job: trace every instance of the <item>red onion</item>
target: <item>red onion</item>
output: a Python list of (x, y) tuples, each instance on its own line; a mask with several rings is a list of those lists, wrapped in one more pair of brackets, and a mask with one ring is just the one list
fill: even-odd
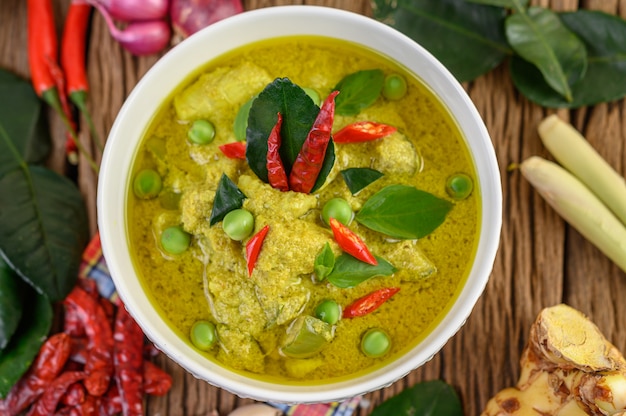
[(173, 29), (182, 36), (186, 37), (213, 23), (243, 11), (241, 0), (171, 0), (170, 13)]
[(98, 3), (105, 7), (113, 19), (129, 22), (133, 21), (156, 20), (164, 19), (168, 15), (169, 0), (94, 0)]

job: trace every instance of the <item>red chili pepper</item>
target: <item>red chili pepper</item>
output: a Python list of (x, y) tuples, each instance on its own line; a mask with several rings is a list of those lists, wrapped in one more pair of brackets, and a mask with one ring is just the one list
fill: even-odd
[(360, 237), (354, 233), (346, 226), (331, 216), (329, 223), (335, 239), (343, 251), (364, 262), (373, 265), (377, 265), (378, 263), (375, 257), (371, 253), (366, 245)]
[(251, 276), (255, 266), (263, 244), (265, 238), (269, 230), (269, 225), (265, 225), (259, 232), (250, 238), (246, 245), (246, 249), (247, 265), (249, 275)]
[(34, 362), (26, 373), (12, 388), (5, 399), (0, 402), (0, 410), (10, 415), (17, 415), (23, 411), (42, 395), (46, 388), (57, 376), (62, 370), (70, 355), (71, 343), (70, 336), (64, 333), (59, 333), (51, 336), (43, 343)]
[(332, 136), (335, 143), (353, 143), (371, 141), (387, 136), (397, 131), (397, 128), (386, 124), (369, 121), (360, 121), (347, 125)]
[(29, 416), (48, 416), (54, 413), (62, 396), (67, 390), (69, 386), (80, 380), (85, 379), (87, 373), (78, 371), (69, 371), (63, 373), (49, 383), (45, 389), (44, 393), (30, 409), (26, 415)]
[(105, 395), (101, 396), (100, 411), (100, 415), (116, 415), (122, 412), (122, 399), (118, 388), (116, 384), (112, 384), (108, 391), (107, 391)]
[(81, 336), (77, 337), (71, 336), (71, 349), (70, 360), (84, 365), (87, 359), (87, 347), (88, 341), (85, 337)]
[(77, 406), (81, 404), (85, 401), (86, 395), (84, 387), (81, 382), (76, 382), (69, 386), (64, 394), (60, 399), (60, 403), (67, 406)]
[(268, 180), (270, 185), (274, 188), (285, 192), (289, 190), (289, 184), (285, 169), (279, 153), (279, 149), (281, 144), (281, 138), (280, 134), (282, 123), (282, 117), (281, 113), (277, 113), (277, 121), (275, 125), (272, 129), (268, 138), (268, 145), (267, 160), (266, 164), (268, 173)]
[(81, 288), (76, 286), (65, 299), (64, 303), (71, 305), (75, 307), (83, 323), (88, 338), (87, 355), (85, 366), (85, 372), (87, 372), (88, 376), (84, 383), (87, 390), (91, 395), (99, 396), (105, 393), (109, 385), (110, 379), (114, 371), (113, 362), (113, 337), (111, 328), (104, 311), (99, 302)]
[(375, 291), (363, 297), (358, 299), (344, 309), (342, 314), (343, 318), (352, 318), (366, 315), (372, 312), (378, 308), (401, 289), (397, 287), (387, 287)]
[(143, 363), (143, 389), (146, 394), (161, 396), (165, 395), (170, 389), (172, 385), (172, 377), (166, 372), (150, 361), (146, 360)]
[(219, 146), (219, 148), (224, 155), (229, 158), (234, 159), (239, 159), (246, 160), (246, 146), (245, 142), (233, 142)]
[(116, 382), (122, 399), (124, 415), (143, 415), (143, 392), (142, 387), (143, 379), (142, 375), (143, 369), (143, 349), (144, 335), (141, 329), (127, 311), (124, 305), (120, 305), (117, 309), (114, 334), (115, 348), (114, 359), (115, 357), (115, 372)]
[(326, 99), (322, 105), (319, 113), (293, 164), (289, 179), (289, 185), (291, 190), (298, 192), (309, 193), (313, 188), (318, 177), (323, 164), (327, 147), (331, 137), (331, 131), (334, 118), (335, 97), (340, 91), (333, 91)]
[(99, 416), (103, 413), (100, 412), (102, 400), (101, 397), (97, 397), (89, 395), (87, 395), (84, 401), (80, 405), (76, 407), (77, 411), (76, 414), (83, 416)]

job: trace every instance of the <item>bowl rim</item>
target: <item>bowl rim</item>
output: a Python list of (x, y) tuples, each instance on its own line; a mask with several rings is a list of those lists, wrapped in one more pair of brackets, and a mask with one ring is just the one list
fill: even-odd
[[(119, 296), (139, 325), (160, 350), (196, 377), (244, 398), (281, 403), (311, 403), (339, 401), (367, 393), (388, 386), (428, 361), (454, 336), (465, 323), (483, 292), (491, 274), (499, 244), (502, 220), (502, 198), (500, 174), (494, 148), (487, 130), (475, 106), (465, 91), (448, 70), (426, 50), (414, 41), (391, 27), (361, 14), (323, 6), (285, 5), (246, 11), (213, 24), (181, 42), (158, 60), (138, 82), (123, 104), (110, 131), (102, 158), (97, 191), (98, 226), (105, 258)], [(340, 38), (378, 50), (414, 72), (416, 67), (421, 68), (418, 76), (436, 93), (463, 132), (468, 146), (472, 148), (472, 154), (479, 179), (481, 195), (481, 228), (474, 263), (461, 291), (440, 322), (411, 352), (366, 375), (326, 384), (294, 385), (251, 379), (213, 363), (180, 339), (152, 308), (140, 307), (150, 303), (137, 279), (126, 279), (127, 273), (135, 273), (130, 256), (125, 222), (128, 179), (125, 172), (130, 167), (145, 127), (158, 107), (175, 87), (185, 80), (189, 72), (234, 47), (269, 38), (301, 34)], [(128, 150), (129, 136), (135, 148)], [(236, 28), (247, 27), (243, 32)], [(182, 76), (172, 78), (172, 73)]]

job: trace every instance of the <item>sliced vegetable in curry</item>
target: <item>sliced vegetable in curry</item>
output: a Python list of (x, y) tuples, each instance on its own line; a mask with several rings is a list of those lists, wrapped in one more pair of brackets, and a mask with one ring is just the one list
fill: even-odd
[[(173, 94), (147, 133), (146, 144), (159, 140), (165, 143), (156, 157), (147, 144), (135, 161), (135, 173), (152, 168), (162, 179), (162, 191), (180, 195), (176, 205), (161, 206), (159, 198), (129, 198), (130, 245), (136, 250), (134, 260), (146, 288), (170, 325), (208, 358), (230, 367), (273, 380), (309, 383), (336, 377), (346, 377), (375, 367), (417, 343), (439, 319), (465, 278), (473, 258), (478, 227), (479, 200), (471, 190), (461, 199), (447, 194), (446, 179), (461, 172), (472, 178), (475, 170), (459, 131), (441, 103), (418, 80), (390, 61), (349, 44), (311, 36), (296, 39), (265, 41), (209, 64), (201, 74)], [(173, 251), (160, 251), (153, 237), (173, 227), (189, 236)], [(213, 124), (215, 135), (210, 141), (188, 139), (189, 128), (199, 121)]]

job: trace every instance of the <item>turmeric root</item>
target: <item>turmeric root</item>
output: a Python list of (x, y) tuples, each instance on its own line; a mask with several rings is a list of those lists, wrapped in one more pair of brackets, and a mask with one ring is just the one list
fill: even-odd
[(602, 334), (595, 324), (580, 312), (566, 305), (563, 304), (544, 309), (530, 328), (529, 339), (520, 359), (521, 374), (516, 386), (499, 391), (488, 403), (481, 416), (572, 416), (599, 415), (626, 416), (626, 361), (622, 355)]

